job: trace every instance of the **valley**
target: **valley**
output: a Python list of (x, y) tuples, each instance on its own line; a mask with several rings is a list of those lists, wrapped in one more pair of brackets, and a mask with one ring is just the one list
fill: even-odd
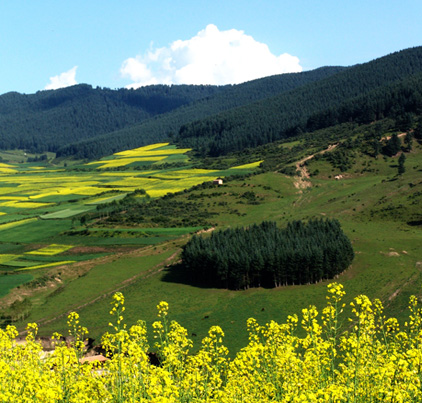
[[(345, 285), (347, 303), (361, 293), (382, 300), (389, 314), (405, 321), (409, 295), (420, 295), (422, 256), (421, 212), (422, 132), (422, 47), (406, 49), (357, 66), (326, 67), (303, 73), (284, 74), (227, 86), (149, 86), (135, 90), (94, 88), (85, 84), (28, 95), (9, 93), (0, 96), (0, 303), (1, 327), (13, 323), (23, 336), (27, 322), (40, 323), (39, 334), (49, 337), (54, 331), (67, 332), (66, 315), (76, 309), (95, 345), (108, 327), (109, 297), (116, 291), (124, 293), (127, 303), (125, 318), (129, 325), (142, 318), (151, 327), (158, 302), (165, 300), (171, 305), (171, 317), (190, 330), (196, 352), (211, 326), (220, 325), (226, 333), (226, 342), (232, 356), (247, 343), (246, 320), (253, 315), (261, 323), (284, 320), (312, 303), (321, 309), (325, 302), (326, 285), (335, 280)], [(336, 219), (352, 244), (355, 256), (349, 268), (336, 277), (313, 284), (283, 286), (271, 289), (260, 287), (236, 291), (198, 286), (179, 264), (182, 249), (195, 233), (207, 237), (216, 231), (273, 221), (281, 228), (296, 220), (307, 221), (319, 218)]]
[[(309, 285), (235, 291), (196, 287), (177, 265), (181, 249), (193, 232), (212, 227), (218, 229), (248, 225), (270, 219), (283, 226), (291, 221), (322, 217), (337, 218), (354, 246), (355, 258), (351, 267), (336, 278), (348, 292), (347, 301), (361, 292), (383, 301), (392, 315), (405, 319), (408, 296), (418, 293), (422, 280), (421, 227), (408, 225), (418, 216), (422, 146), (415, 142), (413, 150), (407, 154), (406, 171), (401, 177), (395, 173), (398, 156), (385, 160), (356, 155), (353, 167), (338, 180), (334, 178), (339, 172), (328, 161), (298, 152), (296, 166), (306, 165), (308, 186), (298, 188), (296, 184), (304, 179), (300, 170), (293, 176), (272, 172), (262, 172), (256, 163), (218, 171), (189, 168), (192, 163), (185, 155), (186, 166), (161, 170), (155, 164), (140, 171), (127, 169), (120, 171), (105, 170), (105, 165), (119, 167), (118, 160), (141, 152), (134, 150), (88, 165), (102, 168), (87, 172), (64, 173), (45, 168), (35, 170), (34, 179), (63, 176), (63, 187), (69, 189), (67, 196), (47, 189), (34, 189), (27, 173), (6, 173), (16, 184), (19, 177), (25, 177), (24, 186), (7, 187), (15, 206), (19, 203), (49, 203), (49, 209), (44, 205), (26, 206), (19, 210), (19, 221), (11, 221), (9, 225), (23, 224), (7, 229), (7, 213), (2, 216), (4, 228), (0, 233), (2, 244), (2, 279), (11, 279), (15, 282), (1, 284), (9, 290), (3, 291), (3, 318), (12, 315), (15, 323), (22, 331), (29, 320), (40, 324), (40, 334), (48, 335), (57, 330), (65, 331), (67, 312), (77, 310), (95, 340), (108, 329), (104, 319), (108, 314), (110, 296), (117, 291), (123, 292), (127, 302), (126, 320), (130, 324), (141, 318), (151, 324), (155, 317), (155, 304), (165, 296), (171, 307), (171, 317), (190, 330), (199, 342), (213, 324), (219, 324), (226, 331), (226, 343), (233, 352), (246, 343), (245, 321), (252, 315), (261, 323), (271, 320), (284, 321), (289, 314), (297, 313), (311, 301), (319, 307), (324, 304), (327, 281)], [(185, 206), (186, 213), (205, 217), (202, 227), (183, 227), (183, 212), (178, 213), (180, 221), (168, 221), (174, 227), (162, 227), (156, 218), (157, 210), (166, 213), (176, 205)], [(144, 185), (148, 195), (154, 191), (171, 194), (157, 199), (136, 190), (133, 178), (150, 186)], [(122, 190), (136, 198), (120, 207), (119, 195)], [(11, 205), (2, 207), (16, 220), (18, 208)], [(137, 205), (143, 208), (142, 218), (137, 222), (123, 217), (136, 217)], [(209, 179), (224, 177), (223, 185), (215, 186)], [(164, 151), (168, 145), (157, 145), (150, 148)], [(405, 211), (408, 216), (389, 214), (397, 210)], [(321, 154), (333, 152), (335, 147), (325, 147)], [(99, 196), (105, 185), (110, 187), (107, 194)], [(179, 159), (186, 154), (170, 149)], [(68, 183), (78, 183), (74, 194)], [(32, 192), (24, 201), (23, 192)], [(151, 203), (150, 216), (145, 208)]]

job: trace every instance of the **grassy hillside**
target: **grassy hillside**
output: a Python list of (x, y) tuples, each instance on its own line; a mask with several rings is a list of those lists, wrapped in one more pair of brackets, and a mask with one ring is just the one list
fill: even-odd
[[(94, 213), (85, 214), (87, 232), (83, 235), (78, 228), (75, 235), (61, 233), (49, 239), (61, 244), (80, 238), (86, 253), (100, 253), (91, 260), (45, 271), (46, 283), (32, 290), (24, 286), (4, 299), (26, 294), (31, 304), (30, 315), (16, 322), (22, 329), (28, 320), (41, 323), (41, 334), (48, 335), (56, 330), (65, 331), (66, 325), (65, 313), (76, 308), (81, 316), (81, 323), (88, 326), (94, 339), (107, 330), (110, 296), (118, 289), (126, 296), (126, 319), (129, 324), (144, 318), (149, 327), (156, 316), (155, 305), (163, 299), (170, 303), (170, 316), (188, 328), (197, 348), (211, 325), (219, 324), (226, 332), (226, 342), (232, 353), (247, 343), (246, 320), (253, 315), (261, 324), (272, 320), (285, 320), (287, 315), (300, 312), (303, 307), (312, 304), (322, 307), (325, 301), (326, 281), (314, 285), (281, 287), (274, 289), (255, 288), (243, 291), (203, 288), (193, 285), (176, 263), (182, 246), (195, 228), (182, 227), (191, 216), (204, 216), (201, 226), (215, 228), (243, 226), (267, 220), (274, 220), (281, 226), (292, 220), (325, 217), (337, 218), (353, 244), (356, 255), (351, 267), (335, 280), (345, 284), (347, 302), (360, 293), (381, 299), (387, 307), (387, 313), (402, 319), (408, 314), (406, 310), (409, 294), (420, 294), (422, 279), (422, 242), (420, 206), (421, 194), (422, 146), (414, 140), (411, 152), (406, 152), (405, 173), (397, 175), (398, 155), (391, 157), (371, 157), (358, 147), (351, 149), (349, 169), (342, 171), (327, 157), (347, 146), (351, 140), (361, 144), (373, 125), (338, 129), (336, 148), (322, 143), (315, 144), (306, 136), (289, 143), (279, 143), (256, 151), (254, 155), (273, 159), (278, 151), (280, 167), (239, 179), (226, 180), (222, 186), (199, 186), (144, 204), (128, 200), (103, 205)], [(178, 212), (167, 223), (177, 228), (163, 228), (156, 219), (158, 212), (173, 209)], [(302, 176), (287, 176), (279, 171), (290, 164), (301, 172)], [(228, 164), (237, 158), (233, 156), (217, 160), (216, 165)], [(152, 245), (141, 247), (139, 239), (152, 239)], [(126, 215), (134, 218), (124, 223), (125, 229), (118, 225)], [(320, 136), (329, 142), (332, 130)], [(138, 231), (150, 235), (138, 239)], [(54, 280), (60, 271), (61, 285)]]
[[(112, 210), (131, 201), (144, 205), (172, 192), (182, 192), (191, 187), (221, 177), (252, 172), (259, 163), (246, 166), (238, 166), (223, 170), (209, 169), (194, 169), (185, 149), (177, 149), (165, 142), (115, 154), (101, 160), (69, 167), (52, 165), (49, 161), (0, 163), (0, 297), (4, 297), (0, 313), (4, 315), (3, 324), (23, 318), (38, 307), (45, 313), (45, 299), (62, 292), (75, 279), (85, 275), (99, 262), (111, 261), (123, 253), (149, 250), (155, 245), (175, 239), (203, 228), (201, 223), (186, 224), (181, 228), (172, 228), (157, 225), (134, 228), (122, 222), (117, 225), (94, 227), (88, 221), (94, 216), (95, 220), (107, 218)], [(129, 273), (123, 269), (118, 282), (126, 280)], [(8, 155), (24, 156), (16, 152)], [(99, 287), (95, 287), (94, 292), (98, 294)]]

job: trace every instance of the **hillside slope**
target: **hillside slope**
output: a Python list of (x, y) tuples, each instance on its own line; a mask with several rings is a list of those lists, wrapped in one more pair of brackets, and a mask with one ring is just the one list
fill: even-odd
[(181, 125), (245, 105), (272, 97), (277, 94), (285, 93), (310, 83), (319, 81), (345, 69), (341, 67), (324, 67), (308, 72), (284, 74), (264, 78), (237, 85), (227, 86), (214, 95), (197, 101), (172, 111), (123, 129), (87, 140), (61, 147), (58, 151), (58, 156), (71, 156), (81, 158), (97, 158), (125, 149), (129, 149), (164, 140), (178, 132)]
[[(308, 187), (299, 189), (294, 185), (299, 178), (271, 171), (226, 181), (222, 186), (200, 186), (145, 203), (130, 197), (113, 204), (105, 204), (87, 216), (84, 243), (98, 241), (100, 233), (104, 233), (109, 245), (123, 241), (119, 234), (123, 231), (155, 230), (168, 230), (193, 224), (189, 220), (203, 218), (201, 225), (217, 228), (245, 226), (267, 220), (275, 221), (281, 228), (293, 220), (307, 220), (317, 217), (336, 218), (351, 241), (356, 255), (352, 265), (335, 280), (343, 283), (348, 293), (345, 302), (350, 302), (354, 296), (364, 293), (371, 298), (380, 298), (386, 306), (386, 316), (395, 315), (402, 321), (407, 315), (406, 309), (409, 294), (420, 294), (422, 256), (420, 246), (422, 239), (420, 224), (422, 145), (415, 141), (411, 150), (406, 152), (405, 172), (399, 176), (397, 171), (398, 155), (392, 157), (372, 156), (366, 153), (365, 137), (369, 141), (374, 125), (359, 126), (338, 129), (336, 139), (339, 145), (318, 153), (306, 135), (287, 143), (272, 144), (285, 164), (290, 159), (294, 165), (307, 159), (306, 169), (310, 174)], [(324, 305), (327, 281), (309, 285), (281, 287), (275, 289), (255, 288), (237, 291), (198, 287), (187, 274), (176, 265), (167, 267), (169, 257), (180, 252), (180, 248), (190, 237), (187, 233), (184, 237), (143, 249), (139, 254), (124, 253), (93, 263), (88, 274), (76, 278), (57, 292), (50, 290), (45, 298), (35, 300), (29, 317), (17, 324), (23, 328), (26, 321), (38, 321), (44, 334), (66, 329), (66, 312), (76, 308), (81, 315), (81, 322), (92, 330), (91, 336), (95, 337), (107, 330), (107, 316), (110, 309), (108, 300), (114, 290), (123, 291), (129, 308), (125, 317), (129, 325), (140, 319), (146, 320), (149, 326), (155, 319), (154, 306), (163, 299), (171, 304), (171, 317), (192, 331), (197, 349), (210, 326), (218, 323), (226, 333), (225, 342), (233, 352), (248, 342), (244, 323), (252, 315), (261, 323), (285, 320), (287, 315), (296, 313), (300, 316), (301, 309), (312, 304), (319, 308)], [(351, 162), (344, 171), (336, 165), (337, 153), (346, 153)], [(71, 238), (83, 235), (76, 233), (56, 238), (58, 242), (72, 244)], [(392, 132), (383, 132), (383, 137), (388, 137)], [(330, 137), (320, 131), (320, 137)], [(340, 181), (333, 178), (341, 174)], [(126, 242), (136, 238), (125, 238)]]
[[(317, 69), (311, 72), (274, 76), (238, 85), (215, 86), (205, 85), (156, 85), (144, 87), (134, 90), (121, 89), (93, 88), (89, 85), (83, 84), (56, 90), (42, 91), (28, 95), (11, 92), (0, 96), (0, 149), (25, 149), (31, 152), (57, 151), (69, 144), (110, 133), (106, 142), (108, 146), (102, 152), (98, 145), (98, 139), (93, 140), (98, 146), (94, 156), (101, 156), (125, 149), (160, 141), (165, 138), (170, 130), (177, 131), (181, 124), (199, 118), (274, 95), (323, 78), (342, 69), (333, 67)], [(154, 118), (190, 104), (194, 105), (177, 113), (171, 126)], [(149, 120), (147, 130), (140, 134), (136, 124)], [(137, 133), (137, 142), (128, 141), (134, 131)], [(93, 151), (85, 151), (89, 158), (94, 158)], [(69, 154), (69, 149), (63, 149), (59, 155)], [(135, 125), (133, 130), (124, 130)], [(123, 129), (119, 135), (114, 133)]]
[(0, 96), (0, 149), (10, 149), (19, 148), (34, 152), (56, 151), (60, 146), (83, 139), (118, 130), (179, 107), (222, 91), (226, 87), (184, 85), (174, 86), (156, 85), (133, 90), (122, 89), (114, 90), (103, 88), (93, 88), (89, 85), (82, 84), (56, 90), (42, 91), (29, 95), (12, 92)]
[[(301, 132), (329, 126), (345, 121), (350, 121), (356, 113), (356, 104), (359, 104), (359, 119), (369, 104), (368, 97), (372, 103), (369, 112), (363, 121), (371, 121), (377, 118), (377, 103), (391, 104), (384, 107), (396, 117), (403, 112), (417, 113), (422, 106), (422, 47), (401, 51), (370, 62), (352, 67), (320, 81), (304, 86), (281, 95), (222, 113), (181, 127), (176, 140), (182, 147), (192, 147), (200, 151), (204, 155), (216, 156), (227, 153), (257, 146), (295, 135)], [(413, 104), (404, 106), (405, 98), (412, 98)], [(396, 98), (395, 94), (399, 92), (404, 94)], [(386, 111), (381, 108), (378, 115)], [(338, 112), (330, 114), (333, 109)], [(346, 110), (340, 112), (341, 107)]]

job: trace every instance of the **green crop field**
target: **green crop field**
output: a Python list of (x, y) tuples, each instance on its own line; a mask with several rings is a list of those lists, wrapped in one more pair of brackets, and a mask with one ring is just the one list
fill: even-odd
[[(111, 255), (137, 249), (147, 249), (159, 244), (185, 236), (202, 229), (202, 226), (186, 226), (182, 228), (121, 228), (114, 226), (106, 228), (89, 227), (79, 220), (86, 213), (95, 213), (97, 206), (106, 206), (113, 203), (118, 203), (133, 192), (143, 190), (135, 197), (150, 200), (171, 193), (183, 191), (188, 188), (219, 177), (236, 174), (240, 171), (252, 172), (258, 164), (223, 171), (191, 168), (186, 149), (179, 149), (166, 143), (161, 143), (121, 152), (95, 162), (75, 165), (68, 169), (63, 166), (55, 167), (46, 163), (26, 163), (26, 156), (19, 152), (2, 153), (9, 162), (0, 164), (0, 296), (6, 298), (3, 309), (20, 294), (17, 287), (28, 282), (26, 292), (34, 296), (30, 297), (35, 308), (38, 302), (44, 304), (49, 293), (66, 285), (66, 289), (79, 276), (83, 276), (84, 281), (95, 273), (87, 269), (80, 269), (78, 264), (92, 264)], [(118, 282), (125, 280), (132, 272), (124, 268), (119, 270)], [(93, 292), (98, 294), (101, 287), (93, 287)], [(51, 290), (42, 288), (48, 284)], [(108, 279), (117, 279), (111, 274)], [(176, 162), (178, 167), (171, 167)]]

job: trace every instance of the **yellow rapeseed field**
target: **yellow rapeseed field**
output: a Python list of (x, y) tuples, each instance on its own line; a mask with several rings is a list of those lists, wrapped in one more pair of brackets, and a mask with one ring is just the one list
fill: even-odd
[(52, 203), (40, 203), (28, 201), (28, 202), (19, 201), (11, 200), (13, 201), (1, 202), (0, 201), (0, 206), (18, 208), (25, 208), (23, 209), (32, 208), (44, 207), (47, 206), (52, 205)]
[[(169, 320), (167, 302), (158, 303), (158, 320), (153, 323), (154, 346), (159, 362), (154, 366), (150, 361), (146, 324), (140, 321), (128, 328), (124, 322), (124, 296), (120, 293), (115, 294), (112, 301), (110, 331), (103, 335), (102, 344), (109, 359), (103, 364), (82, 361), (88, 330), (80, 324), (78, 314), (74, 312), (68, 316), (70, 343), (64, 343), (59, 334), (53, 334), (57, 344), (51, 355), (42, 354), (40, 343), (36, 341), (37, 327), (35, 323), (28, 324), (25, 344), (16, 344), (17, 330), (12, 325), (0, 331), (0, 402), (79, 402), (183, 402), (247, 403), (266, 402), (334, 402), (383, 402), (421, 402), (422, 352), (422, 311), (415, 296), (410, 297), (410, 318), (401, 328), (395, 318), (386, 318), (380, 300), (371, 301), (364, 295), (357, 296), (351, 304), (352, 312), (349, 330), (340, 333), (344, 306), (342, 300), (345, 294), (342, 285), (333, 283), (328, 286), (327, 306), (319, 313), (314, 305), (303, 309), (301, 317), (292, 314), (282, 325), (273, 321), (261, 326), (252, 318), (247, 321), (250, 342), (230, 361), (224, 342), (224, 331), (218, 326), (212, 326), (196, 354), (191, 353), (193, 343), (188, 336), (188, 331), (177, 322)], [(298, 336), (298, 326), (304, 328), (304, 336)]]
[(139, 156), (131, 158), (122, 158), (104, 161), (98, 161), (87, 164), (88, 165), (93, 165), (97, 164), (99, 165), (98, 169), (113, 168), (128, 165), (135, 162), (157, 162), (162, 160), (166, 158), (166, 156), (150, 155), (152, 156)]
[(34, 218), (31, 218), (20, 220), (2, 224), (0, 224), (0, 231), (16, 227), (17, 226), (23, 225), (34, 221), (38, 221), (36, 217), (32, 217)]
[(44, 255), (51, 256), (59, 254), (72, 248), (73, 248), (73, 245), (52, 244), (51, 245), (38, 249), (31, 251), (25, 253), (27, 254), (40, 255)]
[(66, 265), (73, 263), (75, 263), (75, 261), (74, 261), (68, 260), (70, 261), (61, 261), (57, 262), (45, 263), (38, 265), (32, 266), (28, 266), (24, 268), (18, 269), (15, 271), (25, 271), (38, 269), (52, 267)]
[(144, 152), (167, 146), (170, 144), (168, 143), (157, 143), (141, 147), (134, 149), (122, 151), (114, 154), (114, 155), (119, 156), (127, 156), (132, 155), (130, 156), (137, 155), (143, 155)]
[(113, 154), (112, 158), (103, 159), (98, 161), (87, 163), (87, 165), (92, 165), (97, 166), (98, 169), (107, 169), (121, 167), (128, 165), (135, 162), (159, 162), (164, 160), (168, 157), (173, 155), (184, 154), (192, 149), (185, 149), (169, 148), (161, 149), (170, 143), (158, 143), (130, 150), (123, 151)]
[(259, 167), (259, 165), (264, 161), (262, 160), (255, 162), (238, 166), (231, 168), (232, 169), (251, 169)]

